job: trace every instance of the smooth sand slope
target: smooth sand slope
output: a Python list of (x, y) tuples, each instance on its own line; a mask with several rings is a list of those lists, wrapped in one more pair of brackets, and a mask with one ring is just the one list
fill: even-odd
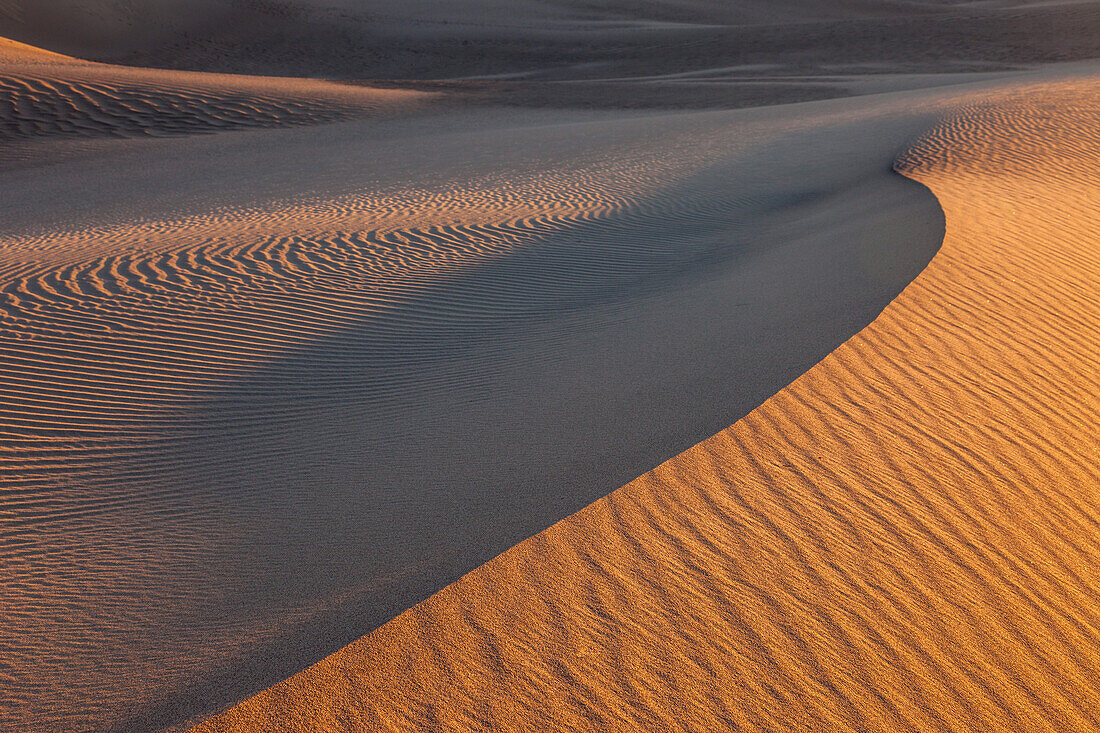
[(0, 38), (0, 63), (50, 63), (48, 64), (75, 62), (76, 60), (69, 57), (5, 38)]
[(1100, 159), (1100, 83), (1092, 77), (979, 95), (914, 145), (897, 167), (932, 190), (946, 211), (947, 237), (932, 263), (873, 323), (744, 419), (487, 564), (375, 632), (304, 672), (195, 729), (199, 731), (501, 730), (1084, 731), (1100, 728), (1100, 439), (1100, 299)]
[[(0, 648), (5, 648), (0, 730), (155, 730), (197, 719), (274, 684), (371, 631), (479, 565), (738, 419), (868, 323), (926, 264), (942, 238), (942, 214), (928, 191), (889, 170), (900, 145), (932, 123), (939, 93), (832, 101), (808, 106), (678, 115), (402, 107), (327, 125), (266, 127), (216, 135), (85, 137), (43, 134), (0, 180), (2, 304), (0, 476), (4, 483)], [(79, 155), (55, 157), (59, 144), (80, 143)], [(216, 78), (227, 94), (250, 80)], [(163, 75), (157, 77), (156, 99), (174, 91)]]

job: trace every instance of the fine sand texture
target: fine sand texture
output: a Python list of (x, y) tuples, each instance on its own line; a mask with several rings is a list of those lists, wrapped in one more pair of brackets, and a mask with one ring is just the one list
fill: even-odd
[(1100, 85), (1095, 76), (976, 94), (900, 157), (897, 170), (931, 188), (946, 214), (946, 238), (930, 265), (871, 324), (744, 419), (488, 563), (341, 652), (196, 728), (200, 731), (502, 730), (1005, 731), (1090, 731), (1100, 727), (1100, 372), (1100, 211)]

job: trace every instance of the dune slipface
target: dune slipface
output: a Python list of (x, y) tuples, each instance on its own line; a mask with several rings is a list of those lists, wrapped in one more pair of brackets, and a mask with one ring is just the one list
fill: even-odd
[(927, 269), (868, 327), (741, 421), (480, 568), (353, 645), (200, 726), (196, 731), (433, 730), (588, 730), (1083, 731), (1100, 727), (1100, 439), (1100, 319), (1099, 162), (1100, 88), (1092, 78), (981, 95), (916, 143), (898, 162), (898, 170), (931, 188), (944, 207), (948, 227), (942, 250)]

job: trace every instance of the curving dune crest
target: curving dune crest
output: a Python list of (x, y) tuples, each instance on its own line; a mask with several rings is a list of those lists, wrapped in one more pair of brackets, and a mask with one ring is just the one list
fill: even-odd
[(929, 267), (872, 324), (743, 420), (499, 557), (347, 648), (195, 729), (202, 732), (266, 730), (588, 730), (1079, 731), (1100, 729), (1100, 331), (1100, 210), (1100, 86), (1089, 79), (986, 95), (915, 144), (898, 168), (933, 190), (947, 214), (947, 238)]

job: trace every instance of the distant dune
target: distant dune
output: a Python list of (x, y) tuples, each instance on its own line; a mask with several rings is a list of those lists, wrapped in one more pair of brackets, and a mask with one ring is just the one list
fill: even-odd
[(947, 238), (931, 265), (871, 325), (743, 420), (480, 568), (359, 642), (196, 729), (204, 733), (263, 730), (588, 730), (1085, 731), (1099, 726), (1100, 520), (1097, 426), (1100, 422), (1100, 253), (1096, 249), (1100, 83), (1091, 78), (980, 96), (911, 147), (898, 169), (932, 188), (947, 212)]
[(431, 95), (412, 91), (372, 89), (308, 80), (262, 78), (133, 68), (91, 63), (0, 38), (0, 145), (0, 165), (28, 157), (21, 145), (35, 144), (42, 153), (42, 143), (63, 138), (120, 138), (190, 134), (249, 128), (316, 124), (357, 117), (392, 113), (428, 99)]
[(332, 122), (400, 106), (427, 95), (396, 90), (372, 90), (314, 82), (160, 72), (99, 65), (55, 68), (54, 74), (43, 68), (5, 68), (0, 58), (0, 141), (13, 142), (64, 137), (82, 138), (190, 134), (240, 128), (284, 126)]
[(591, 3), (580, 0), (423, 0), (362, 3), (355, 0), (144, 0), (137, 4), (104, 0), (7, 0), (0, 7), (0, 35), (68, 54), (135, 65), (292, 76), (319, 75), (346, 78), (444, 78), (483, 74), (514, 74), (537, 78), (600, 78), (674, 73), (707, 68), (755, 65), (786, 73), (836, 73), (845, 67), (882, 72), (881, 64), (903, 65), (912, 70), (961, 70), (1032, 62), (1089, 58), (1100, 55), (1100, 6), (1093, 2), (1030, 2), (958, 3), (935, 0), (829, 0), (822, 2), (746, 0), (657, 0)]

